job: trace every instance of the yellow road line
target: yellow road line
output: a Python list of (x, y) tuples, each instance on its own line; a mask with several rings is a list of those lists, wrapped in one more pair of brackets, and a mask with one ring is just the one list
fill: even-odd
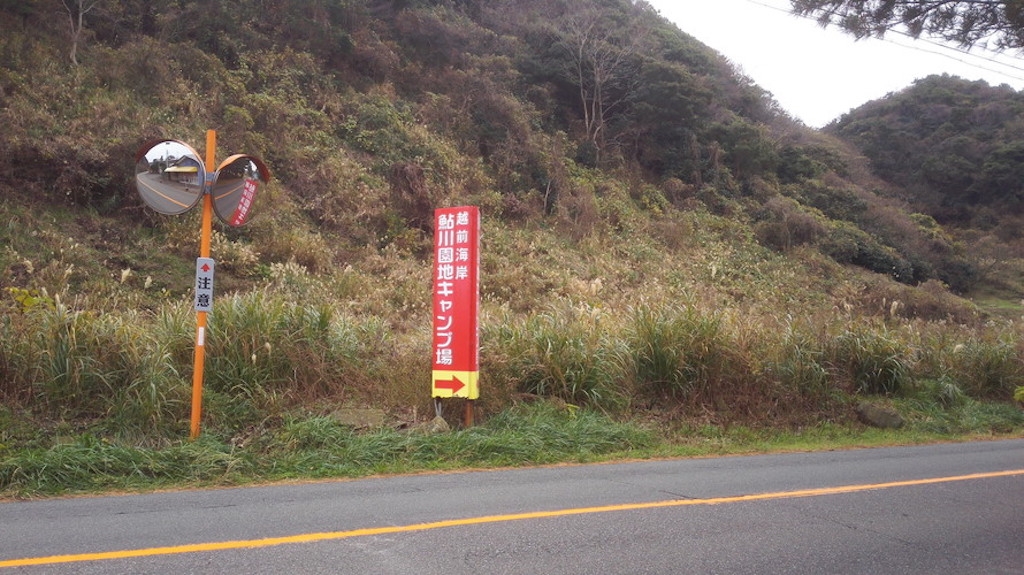
[(140, 181), (139, 180), (139, 184), (145, 186), (149, 190), (162, 197), (166, 200), (177, 205), (181, 207), (186, 208), (190, 207), (189, 205), (179, 201), (167, 195), (162, 192), (156, 187), (144, 182)]
[(709, 505), (842, 494), (894, 488), (1024, 475), (1024, 469), (882, 483), (854, 485), (703, 499), (685, 499), (531, 512), (449, 520), (400, 526), (391, 526), (258, 539), (216, 542), (104, 552), (60, 555), (9, 560), (0, 560), (0, 568), (109, 560), (153, 556), (255, 548), (419, 531), (453, 527), (611, 512), (702, 505)]
[(223, 193), (214, 197), (215, 201), (219, 200), (229, 195), (240, 191), (244, 186), (244, 182), (240, 180), (238, 184), (233, 186), (229, 189), (223, 190)]

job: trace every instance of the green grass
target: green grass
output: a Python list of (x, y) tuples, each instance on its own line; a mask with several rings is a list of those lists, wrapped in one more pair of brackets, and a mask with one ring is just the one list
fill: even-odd
[(299, 479), (345, 478), (430, 471), (675, 457), (686, 457), (853, 448), (996, 437), (1020, 437), (1024, 431), (1024, 412), (1012, 405), (971, 402), (954, 409), (942, 409), (924, 400), (904, 400), (895, 403), (909, 420), (908, 427), (897, 431), (831, 423), (791, 429), (689, 423), (674, 427), (660, 422), (641, 423), (620, 421), (598, 411), (545, 402), (509, 407), (477, 426), (434, 435), (413, 429), (399, 430), (387, 426), (358, 432), (326, 416), (289, 416), (275, 427), (263, 429), (244, 442), (205, 433), (196, 441), (183, 440), (161, 447), (141, 447), (100, 438), (88, 431), (61, 429), (50, 445), (16, 413), (0, 409), (4, 432), (0, 437), (0, 498), (25, 498), (114, 491), (142, 491), (180, 487), (229, 486)]
[(478, 426), (438, 435), (384, 428), (358, 432), (325, 416), (290, 418), (241, 447), (208, 434), (193, 442), (184, 441), (162, 448), (146, 448), (115, 443), (85, 432), (48, 447), (0, 448), (0, 496), (22, 497), (117, 490), (140, 490), (189, 485), (226, 485), (299, 478), (354, 477), (376, 474), (553, 463), (569, 461), (585, 462), (649, 451), (657, 442), (654, 433), (632, 424), (617, 422), (596, 412), (561, 409), (546, 403), (532, 406), (512, 408)]
[(693, 306), (682, 308), (672, 306), (653, 310), (644, 306), (635, 310), (630, 343), (634, 376), (638, 387), (656, 395), (669, 395), (676, 398), (699, 397), (711, 394), (716, 382), (721, 382), (727, 366), (736, 356), (730, 353), (731, 345), (723, 331), (723, 321), (720, 314), (704, 314)]

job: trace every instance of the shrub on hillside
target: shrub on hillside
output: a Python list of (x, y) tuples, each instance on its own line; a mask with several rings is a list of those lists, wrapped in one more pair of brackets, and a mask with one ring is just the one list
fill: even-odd
[(911, 353), (909, 348), (883, 327), (873, 328), (854, 324), (831, 340), (828, 357), (835, 376), (851, 383), (855, 391), (870, 394), (895, 394), (908, 387), (912, 380), (912, 372), (910, 368)]
[(672, 307), (656, 309), (642, 307), (634, 310), (628, 344), (635, 385), (644, 393), (681, 399), (708, 400), (714, 395), (714, 389), (726, 376), (726, 372), (738, 368), (731, 360), (733, 346), (724, 330), (722, 317), (718, 315), (705, 315), (692, 306)]
[(883, 244), (873, 236), (847, 222), (833, 222), (828, 234), (819, 244), (819, 249), (839, 263), (856, 265), (877, 273), (887, 274), (898, 281), (906, 283), (913, 281), (914, 277), (913, 266), (894, 249)]
[(755, 224), (755, 235), (760, 243), (777, 251), (784, 252), (801, 245), (811, 244), (817, 241), (819, 237), (825, 233), (825, 227), (814, 214), (810, 213), (796, 202), (791, 199), (780, 196), (776, 196), (768, 200), (765, 204), (761, 214), (761, 221)]
[(604, 408), (618, 408), (624, 401), (621, 386), (624, 376), (621, 346), (602, 324), (600, 313), (590, 308), (567, 305), (529, 318), (524, 321), (503, 323), (491, 338), (496, 338), (495, 349), (502, 357), (496, 361), (491, 359), (494, 370), (490, 378), (499, 381), (508, 381), (517, 392), (553, 397), (572, 403), (585, 403)]

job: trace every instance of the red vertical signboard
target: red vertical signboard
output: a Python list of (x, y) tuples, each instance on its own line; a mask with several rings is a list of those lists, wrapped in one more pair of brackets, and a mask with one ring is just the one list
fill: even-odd
[(479, 209), (474, 206), (439, 209), (435, 211), (435, 262), (433, 270), (433, 336), (432, 397), (439, 398), (457, 397), (475, 399), (479, 397), (479, 347), (478, 324), (479, 292), (479, 244), (480, 228)]
[(243, 189), (241, 199), (233, 214), (229, 225), (237, 227), (242, 225), (246, 222), (254, 197), (259, 185), (259, 181), (251, 178), (246, 178), (243, 185)]

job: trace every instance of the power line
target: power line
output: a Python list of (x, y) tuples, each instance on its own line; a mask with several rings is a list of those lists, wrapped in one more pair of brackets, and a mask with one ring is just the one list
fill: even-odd
[[(934, 41), (927, 38), (916, 38), (905, 32), (891, 28), (888, 32), (910, 39), (914, 42), (929, 44), (942, 50), (931, 50), (922, 47), (894, 41), (890, 38), (882, 37), (872, 37), (873, 39), (889, 43), (899, 47), (911, 49), (945, 58), (995, 74), (1024, 83), (1024, 75), (1016, 75), (1007, 71), (994, 69), (975, 62), (969, 62), (947, 52), (950, 51), (1011, 69), (1024, 74), (1024, 66), (1020, 66), (970, 51), (965, 49)], [(744, 0), (745, 2), (795, 17), (817, 21), (812, 17), (793, 13), (790, 9), (772, 5), (759, 0)]]

